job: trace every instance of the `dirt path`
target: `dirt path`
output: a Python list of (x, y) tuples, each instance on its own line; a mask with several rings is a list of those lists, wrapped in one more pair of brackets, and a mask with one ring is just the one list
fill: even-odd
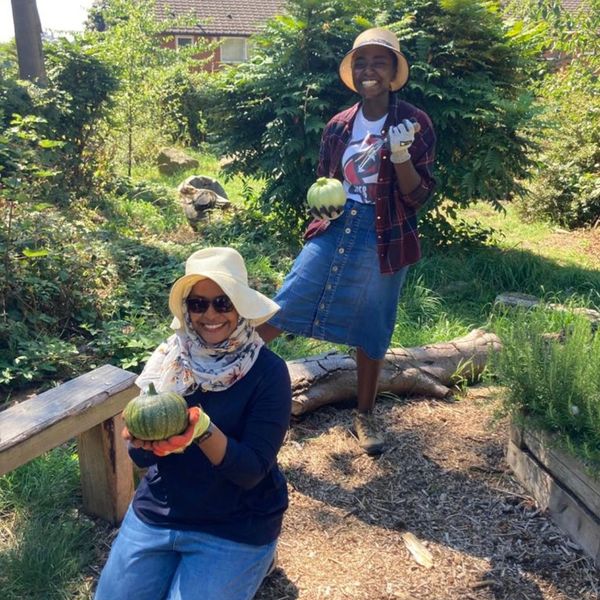
[[(547, 518), (512, 477), (505, 462), (506, 421), (494, 418), (494, 404), (488, 389), (472, 388), (464, 399), (451, 403), (420, 399), (385, 399), (378, 403), (378, 412), (388, 425), (389, 450), (377, 460), (360, 454), (347, 431), (351, 411), (328, 407), (311, 414), (294, 424), (280, 456), (290, 487), (290, 503), (279, 548), (279, 569), (264, 583), (255, 600), (327, 599), (494, 600), (599, 600), (600, 580), (590, 563)], [(433, 556), (433, 568), (427, 569), (413, 561), (400, 536), (406, 529), (423, 541)]]

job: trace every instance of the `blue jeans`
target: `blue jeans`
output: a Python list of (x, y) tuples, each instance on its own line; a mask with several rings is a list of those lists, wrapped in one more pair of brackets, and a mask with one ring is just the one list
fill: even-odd
[(149, 525), (140, 520), (130, 506), (100, 577), (94, 600), (249, 600), (254, 596), (266, 573), (274, 556), (277, 542), (262, 546), (255, 546), (231, 541), (195, 531), (184, 531)]

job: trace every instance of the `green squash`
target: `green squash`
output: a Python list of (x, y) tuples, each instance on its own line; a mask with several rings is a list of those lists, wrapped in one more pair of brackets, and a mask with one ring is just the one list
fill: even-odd
[(319, 177), (316, 182), (311, 185), (307, 193), (307, 201), (309, 208), (313, 209), (324, 218), (334, 219), (342, 214), (346, 201), (346, 195), (342, 183), (338, 180), (333, 178)]
[(173, 392), (158, 393), (151, 382), (148, 392), (133, 399), (127, 404), (123, 412), (125, 424), (131, 435), (141, 440), (164, 440), (171, 436), (182, 433), (188, 425), (188, 406), (183, 397)]

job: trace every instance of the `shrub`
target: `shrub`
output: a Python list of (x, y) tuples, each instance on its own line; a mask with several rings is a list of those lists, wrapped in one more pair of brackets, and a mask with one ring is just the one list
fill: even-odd
[(521, 213), (529, 219), (544, 219), (568, 228), (600, 224), (600, 87), (596, 94), (573, 88), (558, 98), (548, 97), (544, 123), (542, 123), (538, 136), (540, 151), (536, 158), (536, 166), (532, 173), (532, 179), (527, 188), (527, 194), (518, 203)]
[(63, 39), (48, 46), (46, 50), (47, 71), (49, 86), (43, 97), (43, 115), (48, 121), (48, 136), (63, 142), (60, 158), (61, 175), (64, 187), (69, 189), (72, 195), (89, 192), (100, 158), (98, 151), (97, 129), (100, 119), (105, 116), (111, 105), (111, 96), (118, 88), (118, 81), (114, 73), (106, 63), (98, 57), (98, 52), (91, 46), (81, 41), (70, 42)]
[(205, 77), (198, 73), (192, 74), (178, 69), (173, 72), (167, 73), (160, 84), (158, 91), (161, 99), (160, 104), (164, 130), (170, 132), (171, 142), (199, 147), (205, 139), (205, 119), (202, 112), (202, 96), (199, 90), (204, 84)]
[(534, 425), (559, 436), (561, 440), (579, 456), (600, 470), (600, 381), (598, 377), (600, 370), (600, 333), (596, 332), (589, 320), (567, 312), (549, 315), (542, 309), (517, 313), (502, 329), (501, 335), (503, 346), (496, 365), (502, 383), (507, 387), (506, 408), (518, 419), (525, 419)]
[(600, 40), (598, 33), (600, 27), (600, 0), (588, 0), (586, 8), (574, 13), (561, 10), (556, 2), (546, 0), (525, 8), (525, 19), (535, 23), (536, 19), (549, 20), (553, 43), (549, 63), (553, 68), (536, 88), (539, 104), (544, 109), (534, 134), (536, 151), (531, 183), (527, 187), (527, 194), (519, 204), (523, 214), (530, 218), (543, 218), (567, 227), (574, 227), (597, 224), (600, 220)]
[[(62, 193), (54, 198), (55, 203), (90, 189), (99, 158), (96, 145), (95, 132), (99, 120), (105, 113), (110, 95), (116, 89), (117, 81), (108, 68), (97, 56), (94, 50), (82, 43), (60, 40), (48, 46), (46, 53), (48, 68), (48, 87), (40, 88), (31, 83), (0, 75), (0, 123), (7, 127), (16, 119), (15, 115), (29, 123), (37, 118), (35, 131), (38, 136), (55, 141), (53, 157), (46, 151), (32, 160), (50, 165), (55, 172), (54, 185), (60, 187)], [(14, 57), (4, 53), (5, 60), (10, 64)]]

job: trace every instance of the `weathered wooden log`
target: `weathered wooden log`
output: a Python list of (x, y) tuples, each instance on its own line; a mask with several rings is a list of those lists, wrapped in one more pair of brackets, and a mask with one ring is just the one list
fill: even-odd
[[(459, 382), (472, 382), (481, 374), (487, 362), (489, 354), (499, 350), (501, 346), (499, 338), (494, 334), (477, 329), (463, 337), (447, 342), (412, 348), (391, 348), (386, 355), (380, 377), (379, 391), (403, 395), (425, 395), (437, 398), (445, 398), (451, 395)], [(356, 397), (356, 360), (351, 355), (334, 352), (330, 352), (319, 355), (287, 362), (292, 382), (292, 414), (296, 416), (309, 412), (325, 405), (352, 400)]]
[(600, 312), (594, 309), (579, 307), (571, 307), (556, 303), (546, 303), (535, 296), (516, 292), (505, 292), (497, 296), (495, 300), (495, 305), (507, 307), (526, 308), (541, 307), (556, 311), (567, 311), (587, 318), (592, 324), (595, 329), (600, 323)]

